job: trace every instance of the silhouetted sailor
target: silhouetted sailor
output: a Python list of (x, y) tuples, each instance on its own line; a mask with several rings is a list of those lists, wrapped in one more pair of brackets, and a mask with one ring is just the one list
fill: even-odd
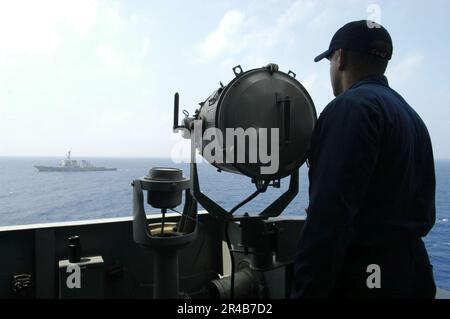
[(419, 116), (397, 92), (390, 88), (384, 73), (393, 51), (392, 40), (386, 29), (372, 22), (364, 20), (347, 23), (332, 38), (329, 49), (316, 58), (316, 63), (326, 57), (330, 62), (330, 76), (335, 98), (322, 112), (316, 126), (311, 140), (309, 156), (310, 203), (306, 222), (302, 231), (294, 269), (293, 298), (350, 297), (421, 298), (434, 298), (436, 289), (430, 262), (421, 238), (427, 234), (435, 223), (435, 174), (432, 147), (427, 128)]

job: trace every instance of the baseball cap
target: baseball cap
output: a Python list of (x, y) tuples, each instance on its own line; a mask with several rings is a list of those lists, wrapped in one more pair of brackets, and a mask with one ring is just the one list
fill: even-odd
[(393, 48), (392, 40), (387, 30), (381, 25), (369, 20), (352, 21), (345, 25), (335, 33), (330, 43), (328, 50), (317, 56), (313, 61), (318, 62), (324, 58), (328, 58), (333, 52), (339, 49), (369, 54), (377, 56), (382, 59), (390, 60), (392, 56)]

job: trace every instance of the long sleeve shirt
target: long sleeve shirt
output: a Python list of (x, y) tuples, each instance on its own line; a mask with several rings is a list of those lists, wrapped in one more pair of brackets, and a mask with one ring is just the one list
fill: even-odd
[(328, 297), (343, 270), (348, 249), (355, 245), (375, 246), (402, 238), (420, 238), (427, 234), (435, 223), (435, 172), (431, 141), (426, 126), (419, 116), (398, 93), (389, 87), (386, 76), (370, 76), (358, 82), (331, 102), (320, 115), (311, 139), (309, 155), (309, 194), (310, 200), (307, 218), (298, 242), (298, 251), (294, 264), (294, 283), (291, 298), (315, 298)]

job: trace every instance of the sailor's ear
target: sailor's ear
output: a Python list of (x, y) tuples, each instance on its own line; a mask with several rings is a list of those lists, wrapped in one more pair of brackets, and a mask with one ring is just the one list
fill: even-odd
[(347, 56), (344, 50), (340, 49), (338, 50), (337, 51), (337, 58), (338, 68), (341, 72), (342, 71), (345, 69), (347, 60)]

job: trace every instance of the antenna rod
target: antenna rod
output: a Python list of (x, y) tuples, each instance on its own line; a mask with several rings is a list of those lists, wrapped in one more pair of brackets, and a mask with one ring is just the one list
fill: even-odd
[(173, 125), (173, 129), (175, 133), (176, 131), (176, 129), (180, 126), (178, 125), (179, 111), (179, 96), (178, 92), (176, 92), (174, 98), (174, 112)]

